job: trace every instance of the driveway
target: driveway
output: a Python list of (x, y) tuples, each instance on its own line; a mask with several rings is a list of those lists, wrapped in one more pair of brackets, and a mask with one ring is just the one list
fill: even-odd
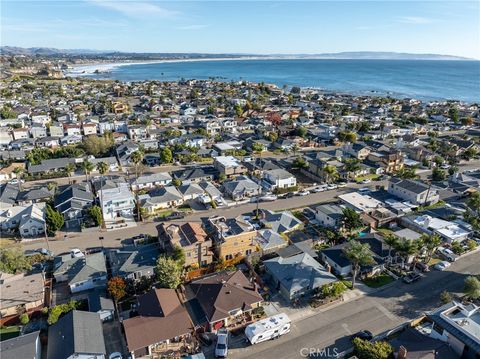
[(110, 321), (103, 323), (103, 330), (105, 343), (106, 347), (107, 357), (111, 354), (115, 352), (120, 352), (122, 355), (122, 357), (126, 357), (127, 353), (126, 343), (122, 331), (121, 327), (121, 323), (115, 320), (114, 321)]

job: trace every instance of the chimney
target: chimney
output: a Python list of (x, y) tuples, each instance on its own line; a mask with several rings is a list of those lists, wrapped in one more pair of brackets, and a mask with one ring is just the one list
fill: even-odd
[(400, 346), (397, 356), (397, 359), (406, 359), (407, 357), (407, 353), (408, 353), (406, 348), (404, 346)]

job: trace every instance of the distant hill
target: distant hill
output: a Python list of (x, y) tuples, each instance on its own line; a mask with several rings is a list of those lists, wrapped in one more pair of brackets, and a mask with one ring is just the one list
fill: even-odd
[(75, 56), (96, 57), (129, 58), (145, 59), (166, 58), (224, 58), (253, 57), (267, 57), (290, 58), (305, 58), (328, 59), (368, 59), (403, 60), (472, 60), (468, 58), (458, 56), (434, 54), (420, 54), (389, 52), (377, 52), (371, 51), (305, 54), (272, 54), (268, 55), (248, 54), (230, 54), (226, 53), (218, 54), (192, 53), (156, 53), (144, 52), (146, 53), (125, 52), (110, 50), (72, 49), (62, 49), (39, 47), (26, 48), (10, 46), (0, 46), (0, 53), (4, 55), (47, 56)]

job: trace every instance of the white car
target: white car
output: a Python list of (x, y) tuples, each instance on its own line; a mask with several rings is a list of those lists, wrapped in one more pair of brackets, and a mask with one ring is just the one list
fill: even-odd
[(217, 342), (215, 348), (215, 357), (220, 358), (226, 358), (228, 354), (228, 332), (225, 330), (219, 330), (217, 334)]
[(298, 195), (301, 196), (305, 196), (309, 194), (310, 194), (310, 192), (306, 190), (302, 190), (298, 192)]
[(445, 270), (447, 268), (451, 265), (449, 262), (445, 261), (443, 261), (436, 263), (434, 266), (435, 269), (441, 271)]
[(362, 184), (366, 184), (371, 183), (371, 180), (369, 179), (363, 179), (365, 180), (361, 181)]
[(18, 184), (20, 182), (22, 184), (26, 182), (24, 180), (14, 179), (13, 179), (11, 180), (7, 183), (12, 184)]
[(328, 191), (329, 190), (337, 189), (338, 187), (337, 185), (333, 184), (329, 184), (327, 187)]
[(450, 262), (455, 262), (458, 258), (458, 256), (451, 250), (447, 248), (442, 247), (438, 247), (437, 250), (442, 256)]
[(85, 257), (84, 253), (79, 249), (77, 248), (73, 248), (75, 249), (71, 249), (70, 254), (72, 258), (78, 258)]

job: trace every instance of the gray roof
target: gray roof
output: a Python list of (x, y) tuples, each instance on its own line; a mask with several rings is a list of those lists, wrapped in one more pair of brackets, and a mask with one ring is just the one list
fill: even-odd
[(236, 193), (246, 191), (257, 190), (258, 192), (259, 188), (259, 185), (251, 180), (251, 179), (245, 176), (238, 176), (235, 180), (224, 182), (223, 185), (224, 188), (227, 193)]
[(159, 252), (155, 245), (146, 245), (128, 249), (130, 248), (109, 251), (108, 254), (109, 262), (112, 269), (112, 275), (116, 276), (117, 275), (124, 276), (141, 271), (149, 270), (155, 267)]
[(39, 339), (39, 330), (31, 333), (14, 338), (6, 340), (0, 342), (0, 350), (2, 359), (11, 359), (32, 358), (36, 358), (36, 344)]
[(8, 184), (2, 186), (0, 192), (1, 190), (0, 199), (0, 203), (8, 204), (13, 205), (16, 201), (19, 192), (18, 187), (18, 185), (10, 184), (6, 183)]
[(73, 158), (59, 158), (57, 159), (52, 159), (44, 160), (40, 163), (42, 164), (34, 165), (30, 165), (29, 163), (28, 170), (31, 173), (36, 173), (48, 171), (53, 170), (62, 169), (66, 167), (69, 163), (75, 164), (75, 159)]
[(56, 270), (54, 274), (66, 273), (68, 277), (69, 284), (71, 284), (87, 280), (92, 277), (96, 277), (107, 276), (105, 258), (102, 252), (89, 255), (85, 257), (78, 258), (72, 258), (62, 263), (58, 269)]
[(137, 178), (137, 179), (132, 183), (137, 185), (140, 184), (152, 183), (156, 182), (171, 181), (172, 177), (166, 172), (160, 172), (162, 173), (157, 173), (144, 175)]
[(20, 192), (17, 198), (18, 201), (32, 201), (42, 199), (47, 199), (53, 196), (53, 191), (49, 191), (47, 187), (37, 187), (39, 188), (34, 188)]
[(266, 173), (278, 179), (278, 180), (287, 179), (294, 177), (294, 175), (283, 169), (279, 168), (278, 169), (274, 169), (264, 172)]
[(326, 203), (328, 204), (322, 204), (316, 207), (316, 211), (321, 212), (325, 214), (329, 217), (335, 219), (339, 219), (343, 217), (343, 208), (340, 206), (336, 204), (332, 204)]
[(274, 231), (281, 233), (291, 230), (302, 223), (300, 220), (299, 220), (288, 211), (284, 211), (279, 213), (277, 213), (267, 210), (262, 210), (264, 216), (262, 220), (262, 223), (270, 228)]
[(105, 344), (102, 327), (99, 315), (95, 313), (73, 310), (62, 317), (53, 325), (49, 327), (48, 336), (49, 341), (47, 355), (47, 359), (60, 359), (67, 358), (74, 354), (105, 355), (106, 353)]
[(193, 184), (189, 184), (183, 185), (178, 188), (179, 192), (183, 194), (184, 195), (189, 195), (200, 194), (198, 195), (204, 194), (204, 191), (198, 184), (192, 183)]
[(145, 203), (152, 203), (150, 204), (162, 203), (181, 200), (183, 198), (179, 191), (173, 186), (168, 186), (161, 188), (150, 191), (149, 196), (151, 197), (146, 199)]
[(421, 182), (406, 179), (395, 183), (396, 186), (404, 189), (408, 191), (413, 192), (417, 194), (421, 194), (425, 191), (427, 191), (429, 186)]
[(320, 287), (325, 284), (331, 283), (338, 280), (335, 276), (327, 271), (322, 265), (309, 255), (306, 253), (302, 253), (289, 257), (279, 257), (264, 261), (267, 271), (271, 274), (292, 294), (297, 291), (303, 290), (307, 288), (312, 289)]
[(256, 240), (259, 244), (263, 251), (271, 249), (275, 249), (282, 246), (286, 246), (287, 244), (286, 240), (277, 233), (269, 229), (264, 229), (259, 231)]
[(92, 312), (97, 312), (101, 310), (114, 310), (114, 305), (113, 300), (108, 298), (102, 293), (98, 290), (93, 290), (89, 292), (88, 297), (88, 301), (89, 311)]

